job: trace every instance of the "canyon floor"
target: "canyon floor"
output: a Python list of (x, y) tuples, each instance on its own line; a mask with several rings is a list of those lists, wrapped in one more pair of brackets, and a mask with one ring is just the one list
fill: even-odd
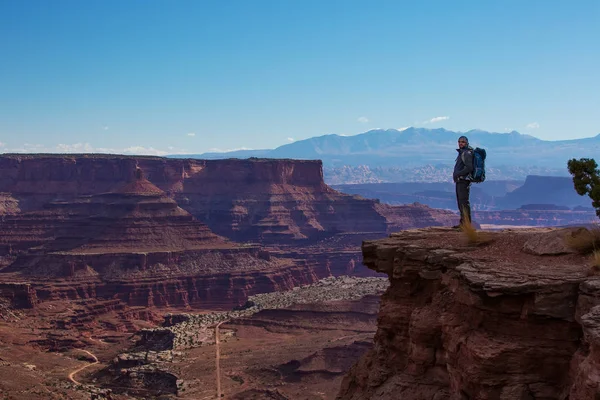
[[(176, 310), (166, 315), (173, 323), (167, 328), (160, 328), (161, 323), (131, 319), (122, 322), (119, 312), (107, 313), (91, 322), (86, 328), (56, 329), (55, 321), (73, 313), (73, 303), (64, 301), (43, 302), (34, 311), (10, 309), (4, 302), (0, 322), (0, 387), (3, 399), (130, 399), (163, 398), (208, 399), (217, 397), (215, 321), (219, 321), (220, 391), (227, 399), (334, 399), (345, 373), (371, 345), (376, 326), (379, 295), (387, 286), (386, 278), (327, 278), (316, 284), (300, 287), (288, 292), (263, 294), (251, 297), (245, 310), (199, 314), (182, 314)], [(173, 332), (183, 340), (172, 341), (162, 348), (163, 342), (145, 338), (156, 333)], [(186, 346), (187, 336), (202, 339)], [(154, 310), (156, 321), (161, 321), (159, 314), (170, 310)], [(112, 320), (112, 326), (122, 329), (107, 329), (102, 324)]]
[[(223, 324), (220, 330), (221, 338), (220, 353), (222, 393), (233, 398), (334, 399), (344, 375), (363, 352), (370, 348), (376, 325), (377, 299), (366, 299), (353, 302), (338, 302), (327, 305), (328, 311), (321, 306), (309, 305), (257, 315), (247, 320)], [(192, 399), (213, 398), (216, 392), (215, 371), (215, 346), (205, 346), (186, 351), (184, 355), (173, 362), (173, 369), (186, 383), (177, 397)], [(361, 302), (361, 312), (353, 315), (348, 308), (354, 308)], [(314, 318), (315, 312), (324, 315), (320, 318)]]

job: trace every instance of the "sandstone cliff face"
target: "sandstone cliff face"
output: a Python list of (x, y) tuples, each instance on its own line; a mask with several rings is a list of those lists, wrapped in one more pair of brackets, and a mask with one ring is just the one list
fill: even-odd
[[(362, 266), (359, 249), (362, 238), (382, 238), (389, 230), (417, 226), (451, 224), (456, 217), (451, 213), (418, 205), (394, 207), (334, 191), (323, 183), (322, 168), (320, 161), (270, 160), (188, 160), (139, 157), (83, 155), (65, 156), (18, 155), (0, 157), (0, 193), (5, 193), (0, 226), (0, 257), (17, 258), (0, 271), (0, 279), (31, 283), (40, 300), (104, 298), (117, 298), (129, 306), (181, 307), (227, 307), (243, 302), (247, 296), (258, 292), (287, 289), (331, 275), (345, 274), (366, 276), (376, 274)], [(255, 244), (241, 245), (230, 240), (258, 242), (269, 247), (266, 251)]]
[(160, 261), (169, 265), (173, 262), (171, 254), (187, 250), (207, 249), (231, 249), (235, 246), (213, 233), (203, 224), (196, 220), (163, 192), (143, 177), (143, 173), (138, 169), (135, 179), (111, 192), (88, 196), (81, 196), (69, 201), (56, 201), (47, 203), (43, 212), (27, 212), (3, 217), (0, 227), (0, 254), (18, 254), (17, 260), (2, 272), (21, 271), (36, 275), (36, 261), (43, 265), (45, 277), (70, 277), (79, 269), (92, 268), (95, 273), (103, 274), (106, 264), (118, 260), (121, 267), (126, 269), (132, 267), (122, 255), (127, 254), (134, 262), (133, 266), (144, 270), (152, 266), (151, 258), (145, 257), (149, 254), (167, 253)]
[(217, 236), (205, 225), (196, 220), (163, 193), (150, 191), (156, 186), (149, 184), (137, 192), (120, 191), (88, 196), (82, 196), (70, 201), (54, 201), (46, 204), (44, 211), (33, 211), (4, 216), (0, 228), (0, 253), (15, 253), (35, 247), (34, 254), (62, 251), (68, 251), (80, 253), (117, 253), (132, 250), (141, 251), (178, 250), (191, 249), (205, 246), (216, 247), (231, 247), (224, 238)]
[(30, 284), (20, 283), (0, 283), (0, 299), (4, 298), (10, 301), (11, 306), (15, 308), (33, 308), (38, 302), (35, 290), (31, 286)]
[(41, 209), (44, 204), (53, 199), (71, 199), (80, 195), (108, 192), (134, 179), (136, 159), (132, 157), (73, 156), (47, 156), (20, 155), (16, 156), (0, 156), (0, 192), (11, 193), (14, 198), (18, 199), (21, 210), (26, 211)]
[(521, 250), (529, 240), (536, 244), (539, 253), (546, 253), (543, 247), (556, 240), (556, 233), (544, 231), (502, 232), (491, 234), (492, 243), (479, 247), (464, 246), (460, 233), (439, 229), (403, 231), (388, 238), (363, 244), (364, 263), (370, 268), (388, 274), (391, 285), (382, 298), (374, 348), (355, 365), (343, 383), (338, 399), (437, 399), (596, 399), (600, 394), (598, 347), (600, 320), (600, 278), (589, 275), (589, 261), (574, 253), (549, 256), (534, 255)]
[[(24, 212), (42, 210), (46, 203), (60, 201), (71, 201), (78, 197), (113, 192), (135, 178), (136, 167), (141, 169), (149, 181), (163, 191), (181, 207), (209, 227), (213, 232), (238, 241), (255, 241), (279, 243), (318, 239), (336, 232), (386, 232), (390, 223), (378, 208), (376, 201), (343, 194), (332, 189), (323, 182), (322, 162), (316, 161), (251, 159), (247, 160), (199, 160), (167, 159), (156, 157), (139, 157), (87, 155), (60, 156), (54, 155), (12, 155), (0, 157), (0, 192), (7, 194), (4, 207), (0, 207), (0, 212), (7, 214), (19, 209)], [(427, 209), (428, 219), (441, 226), (453, 215), (444, 211)]]
[[(256, 246), (240, 246), (216, 235), (145, 178), (141, 169), (137, 169), (132, 180), (110, 192), (83, 196), (70, 200), (54, 201), (46, 204), (44, 211), (34, 211), (5, 216), (0, 228), (0, 254), (17, 258), (0, 272), (0, 279), (31, 283), (33, 294), (43, 301), (92, 299), (90, 298), (117, 299), (130, 306), (159, 307), (192, 307), (201, 308), (230, 307), (244, 302), (249, 295), (259, 292), (290, 289), (297, 285), (311, 283), (332, 273), (328, 267), (309, 262), (278, 259)], [(1, 295), (15, 303), (13, 296)]]
[(386, 231), (386, 219), (373, 210), (372, 201), (356, 199), (336, 192), (323, 183), (321, 161), (275, 160), (187, 160), (188, 164), (182, 167), (184, 178), (174, 197), (186, 210), (205, 223), (216, 233), (238, 241), (259, 241), (265, 243), (279, 243), (310, 239), (317, 239), (331, 233), (361, 230), (368, 231)]
[(27, 282), (31, 284), (33, 296), (41, 301), (74, 300), (95, 298), (104, 299), (119, 299), (129, 306), (193, 308), (199, 309), (228, 308), (244, 303), (248, 296), (258, 293), (292, 289), (296, 286), (311, 283), (330, 275), (331, 271), (325, 266), (273, 258), (269, 261), (258, 258), (256, 249), (201, 251), (119, 254), (101, 256), (96, 254), (86, 255), (52, 254), (33, 259), (33, 256), (20, 259), (0, 275), (0, 279)]

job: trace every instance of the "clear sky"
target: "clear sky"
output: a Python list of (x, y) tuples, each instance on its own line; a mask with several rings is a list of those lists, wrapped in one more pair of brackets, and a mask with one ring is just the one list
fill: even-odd
[(288, 142), (331, 133), (350, 135), (376, 128), (419, 126), (466, 131), (474, 128), (500, 132), (514, 130), (550, 140), (593, 136), (600, 133), (600, 1), (518, 0), (431, 1), (275, 0), (212, 1), (206, 0), (0, 0), (0, 151), (109, 151), (145, 154), (188, 153), (241, 148), (273, 148)]

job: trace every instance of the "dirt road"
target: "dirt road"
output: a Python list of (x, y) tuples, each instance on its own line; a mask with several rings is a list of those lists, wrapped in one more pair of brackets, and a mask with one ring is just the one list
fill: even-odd
[(86, 350), (81, 350), (84, 352), (90, 355), (94, 360), (95, 361), (91, 363), (83, 366), (71, 372), (68, 376), (69, 380), (76, 384), (81, 384), (80, 382), (75, 379), (75, 375), (85, 369), (91, 366), (99, 363), (99, 362), (96, 356), (90, 352)]
[(227, 321), (222, 321), (215, 326), (215, 338), (216, 356), (215, 360), (216, 366), (216, 372), (217, 394), (217, 398), (220, 399), (222, 395), (221, 392), (220, 366), (220, 350), (219, 333), (219, 329), (220, 325)]

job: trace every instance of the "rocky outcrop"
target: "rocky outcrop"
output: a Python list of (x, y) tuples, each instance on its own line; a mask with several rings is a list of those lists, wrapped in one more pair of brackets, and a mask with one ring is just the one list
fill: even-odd
[(460, 232), (433, 228), (404, 231), (382, 240), (365, 242), (363, 246), (364, 262), (368, 267), (389, 275), (390, 287), (382, 297), (374, 346), (352, 369), (343, 382), (338, 399), (420, 399), (594, 399), (600, 396), (598, 345), (598, 327), (600, 323), (600, 279), (590, 272), (589, 260), (577, 254), (537, 255), (521, 251), (526, 242), (531, 247), (542, 242), (532, 239), (548, 233), (532, 230), (489, 233), (486, 244), (470, 247)]
[(599, 397), (600, 389), (599, 377), (600, 369), (600, 307), (594, 307), (581, 318), (584, 336), (584, 345), (577, 352), (573, 358), (570, 371), (573, 382), (569, 395), (569, 400), (580, 400), (595, 399)]
[(5, 215), (9, 215), (18, 213), (20, 211), (17, 199), (13, 198), (9, 193), (0, 193), (0, 216)]
[(293, 360), (277, 367), (278, 371), (282, 374), (282, 378), (286, 381), (297, 381), (306, 376), (315, 375), (334, 376), (342, 374), (348, 371), (357, 358), (358, 358), (368, 350), (372, 348), (372, 343), (363, 341), (356, 341), (348, 346), (335, 346), (326, 348), (303, 359), (299, 360)]
[(33, 308), (38, 302), (38, 300), (35, 289), (32, 288), (30, 284), (24, 283), (13, 283), (8, 282), (4, 283), (0, 283), (0, 299), (8, 300), (11, 306), (15, 308)]
[(145, 398), (149, 395), (159, 396), (169, 394), (178, 394), (178, 380), (177, 376), (158, 367), (143, 365), (144, 366), (122, 369), (119, 370), (119, 378), (114, 381), (114, 386), (113, 391), (116, 393), (127, 392), (134, 393), (138, 396)]
[(577, 252), (569, 246), (568, 239), (570, 239), (581, 234), (588, 231), (584, 228), (562, 229), (554, 229), (550, 228), (544, 230), (540, 229), (538, 234), (533, 236), (524, 243), (522, 250), (527, 253), (544, 256), (545, 255), (559, 255)]

